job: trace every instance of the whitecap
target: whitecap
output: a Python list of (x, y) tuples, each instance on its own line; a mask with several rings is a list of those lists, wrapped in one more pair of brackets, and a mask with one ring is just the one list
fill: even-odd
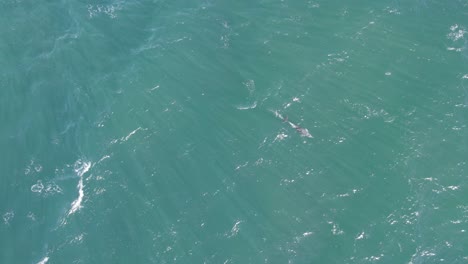
[(126, 137), (122, 138), (121, 137), (121, 141), (126, 141), (137, 132), (143, 128), (139, 127), (138, 128), (129, 133)]
[(81, 208), (81, 204), (84, 196), (84, 192), (83, 187), (84, 187), (83, 182), (83, 175), (89, 170), (91, 166), (91, 162), (84, 162), (80, 160), (78, 160), (75, 164), (74, 166), (75, 172), (80, 178), (77, 187), (78, 191), (78, 195), (77, 199), (72, 202), (71, 207), (68, 213), (68, 215), (70, 215), (74, 213)]
[(247, 89), (249, 92), (249, 94), (251, 94), (255, 92), (255, 81), (252, 79), (250, 79), (246, 81), (243, 84)]
[(47, 185), (45, 189), (45, 193), (48, 194), (62, 193), (64, 191), (54, 182), (52, 182), (48, 184)]
[(68, 213), (68, 215), (70, 215), (77, 211), (77, 210), (81, 208), (81, 203), (84, 196), (83, 185), (83, 180), (81, 177), (77, 186), (79, 194), (78, 198), (72, 202), (71, 207)]
[(288, 135), (282, 132), (280, 133), (275, 137), (274, 142), (279, 141), (281, 141), (287, 138), (288, 136)]
[(240, 229), (240, 224), (243, 222), (239, 220), (240, 221), (237, 221), (231, 229), (230, 234), (228, 236), (229, 238), (233, 237), (237, 235)]
[(48, 262), (49, 258), (50, 257), (45, 256), (47, 257), (45, 257), (40, 261), (36, 264), (46, 264)]
[(355, 240), (360, 240), (364, 238), (365, 238), (365, 232), (362, 232), (356, 236)]
[(5, 223), (7, 225), (9, 225), (11, 220), (13, 219), (14, 215), (15, 215), (13, 211), (9, 211), (7, 212), (3, 215), (4, 224)]
[(37, 183), (31, 186), (31, 191), (34, 192), (41, 193), (44, 187), (40, 179), (39, 181), (38, 179)]
[(253, 104), (245, 106), (238, 106), (237, 109), (240, 110), (245, 110), (252, 109), (256, 108), (257, 104), (257, 102), (256, 100)]

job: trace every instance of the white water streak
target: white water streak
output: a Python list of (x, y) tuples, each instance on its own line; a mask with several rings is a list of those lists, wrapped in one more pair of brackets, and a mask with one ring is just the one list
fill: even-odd
[(133, 135), (138, 131), (142, 129), (143, 128), (139, 127), (138, 128), (129, 133), (126, 137), (121, 139), (121, 141), (126, 141)]
[(36, 264), (46, 264), (48, 262), (49, 258), (50, 257), (45, 256), (47, 257), (45, 257), (40, 261)]
[(240, 106), (237, 107), (238, 110), (246, 110), (253, 109), (257, 107), (257, 101), (256, 101), (250, 105)]
[(81, 204), (84, 197), (84, 193), (83, 186), (84, 188), (83, 181), (83, 175), (89, 170), (91, 166), (91, 162), (83, 162), (79, 160), (75, 164), (75, 171), (79, 177), (80, 178), (77, 187), (78, 191), (78, 195), (77, 199), (72, 202), (71, 207), (68, 213), (68, 216), (74, 213), (82, 207)]

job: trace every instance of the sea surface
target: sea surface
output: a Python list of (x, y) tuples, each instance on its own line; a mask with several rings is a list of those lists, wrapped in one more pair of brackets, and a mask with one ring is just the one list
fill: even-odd
[(38, 264), (69, 263), (240, 263), (387, 263), (391, 264), (468, 263), (468, 2), (464, 0), (373, 0), (351, 1), (327, 0), (102, 0), (0, 0), (0, 263)]

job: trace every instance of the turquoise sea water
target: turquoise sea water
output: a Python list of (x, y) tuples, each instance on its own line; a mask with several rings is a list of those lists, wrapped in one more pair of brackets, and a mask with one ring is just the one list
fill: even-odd
[[(0, 263), (388, 263), (468, 263), (468, 1), (444, 1), (313, 1), (270, 0), (254, 1), (110, 0), (56, 1), (0, 0)], [(306, 128), (314, 138), (302, 137), (295, 127)]]

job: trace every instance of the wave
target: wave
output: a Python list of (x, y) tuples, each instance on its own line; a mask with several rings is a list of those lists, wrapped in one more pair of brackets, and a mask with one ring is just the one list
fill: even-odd
[(257, 107), (257, 101), (253, 102), (251, 105), (243, 106), (237, 106), (236, 108), (239, 110), (246, 110), (253, 109)]

